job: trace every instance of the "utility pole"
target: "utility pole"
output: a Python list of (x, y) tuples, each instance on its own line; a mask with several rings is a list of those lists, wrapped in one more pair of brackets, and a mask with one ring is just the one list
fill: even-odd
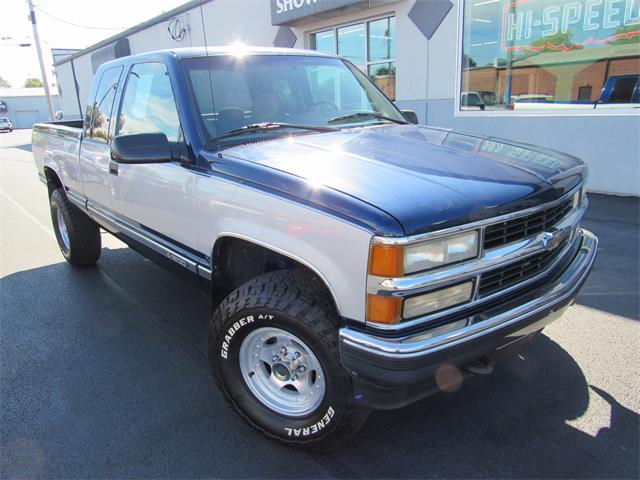
[(32, 0), (27, 0), (29, 11), (29, 18), (31, 22), (33, 30), (34, 40), (36, 47), (38, 56), (42, 79), (46, 97), (49, 114), (49, 119), (50, 121), (54, 120), (54, 110), (49, 86), (40, 42)]

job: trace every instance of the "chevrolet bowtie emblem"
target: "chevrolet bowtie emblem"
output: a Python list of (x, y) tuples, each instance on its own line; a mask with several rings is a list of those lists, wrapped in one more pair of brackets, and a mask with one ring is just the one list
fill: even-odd
[(560, 243), (561, 237), (560, 235), (556, 236), (556, 234), (552, 232), (543, 232), (542, 237), (542, 241), (543, 247), (547, 250), (552, 250)]

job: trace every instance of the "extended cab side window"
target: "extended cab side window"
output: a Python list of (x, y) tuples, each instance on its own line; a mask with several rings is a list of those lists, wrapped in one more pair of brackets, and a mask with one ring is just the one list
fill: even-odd
[(91, 104), (87, 106), (87, 111), (85, 117), (85, 137), (100, 143), (108, 143), (109, 139), (109, 128), (115, 96), (122, 69), (122, 67), (116, 67), (105, 70), (103, 74), (97, 89), (95, 98)]
[(134, 65), (130, 71), (126, 86), (117, 128), (116, 135), (120, 135), (140, 133), (164, 133), (170, 142), (182, 140), (181, 129), (174, 97), (167, 69), (163, 63), (143, 63)]
[(634, 90), (636, 87), (636, 83), (638, 79), (634, 77), (622, 77), (617, 80), (612, 90), (610, 99), (610, 103), (631, 103)]

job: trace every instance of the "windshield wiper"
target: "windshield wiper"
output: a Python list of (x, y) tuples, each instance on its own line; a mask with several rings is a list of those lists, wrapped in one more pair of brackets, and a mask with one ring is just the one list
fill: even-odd
[(330, 132), (339, 130), (333, 127), (294, 124), (278, 122), (264, 122), (262, 123), (249, 124), (242, 127), (225, 132), (212, 138), (211, 141), (215, 142), (221, 139), (232, 137), (254, 132), (275, 130), (288, 128), (321, 132)]
[(405, 120), (401, 120), (390, 117), (380, 114), (376, 112), (356, 112), (356, 113), (334, 117), (327, 122), (328, 124), (343, 122), (343, 121), (361, 118), (372, 118), (384, 120), (400, 124), (405, 124), (410, 123)]

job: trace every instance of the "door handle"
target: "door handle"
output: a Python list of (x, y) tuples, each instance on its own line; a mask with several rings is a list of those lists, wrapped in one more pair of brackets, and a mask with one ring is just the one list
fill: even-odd
[(117, 176), (118, 174), (118, 164), (112, 161), (110, 161), (108, 166), (109, 168), (109, 173)]

